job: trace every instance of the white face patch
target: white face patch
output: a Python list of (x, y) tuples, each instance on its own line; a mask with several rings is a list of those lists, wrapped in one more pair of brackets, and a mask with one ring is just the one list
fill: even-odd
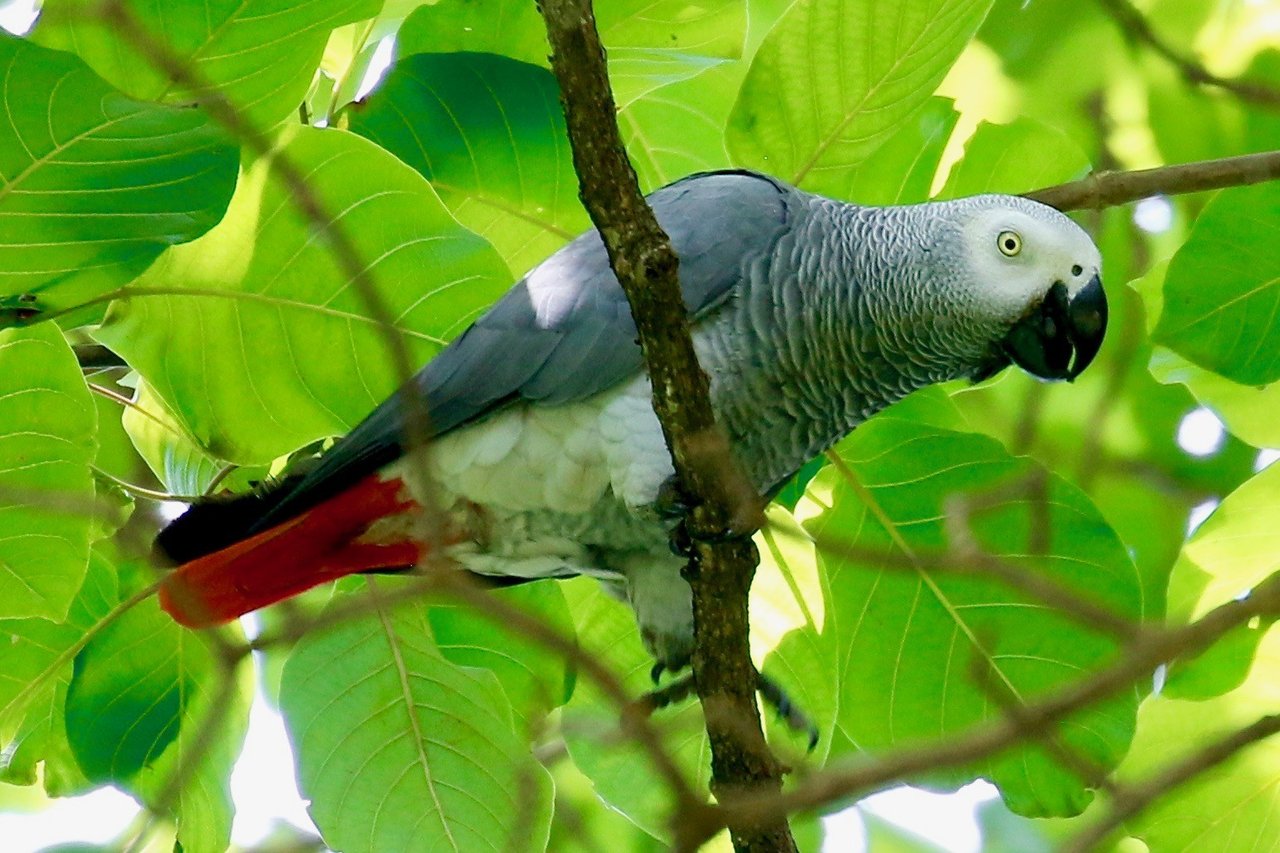
[(977, 301), (988, 305), (993, 314), (1014, 316), (1028, 305), (1041, 298), (1055, 282), (1061, 281), (1072, 296), (1100, 272), (1101, 256), (1089, 235), (1073, 221), (1054, 210), (1022, 200), (1011, 202), (1007, 204), (998, 204), (974, 212), (963, 226), (963, 238)]

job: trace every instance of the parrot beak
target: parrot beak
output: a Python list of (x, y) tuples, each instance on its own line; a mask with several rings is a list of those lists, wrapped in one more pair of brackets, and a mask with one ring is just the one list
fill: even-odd
[(1100, 279), (1096, 274), (1074, 297), (1068, 297), (1066, 285), (1058, 281), (1052, 286), (1042, 302), (1013, 325), (1003, 342), (1003, 351), (1016, 364), (1033, 375), (1046, 380), (1073, 380), (1085, 370), (1099, 351), (1105, 333), (1107, 318), (1107, 303)]

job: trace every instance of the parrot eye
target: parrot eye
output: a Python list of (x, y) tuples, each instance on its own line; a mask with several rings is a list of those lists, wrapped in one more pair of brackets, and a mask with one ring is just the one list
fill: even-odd
[(997, 245), (1002, 254), (1009, 257), (1016, 256), (1021, 251), (1022, 245), (1022, 240), (1019, 234), (1014, 231), (1007, 230), (1000, 233), (997, 239)]

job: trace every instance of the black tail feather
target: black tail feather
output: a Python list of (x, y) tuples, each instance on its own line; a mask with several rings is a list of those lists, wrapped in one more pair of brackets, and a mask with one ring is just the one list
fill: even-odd
[(256, 525), (269, 511), (284, 500), (302, 478), (302, 474), (295, 474), (280, 480), (270, 481), (245, 494), (230, 496), (211, 496), (195, 504), (161, 531), (155, 540), (154, 552), (157, 559), (168, 564), (179, 565), (220, 550), (246, 538), (256, 531)]

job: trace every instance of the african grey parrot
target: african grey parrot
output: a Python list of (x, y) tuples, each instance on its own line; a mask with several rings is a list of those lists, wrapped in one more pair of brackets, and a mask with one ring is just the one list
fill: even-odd
[[(429, 415), (429, 432), (411, 443), (427, 479), (408, 475), (405, 397), (392, 396), (320, 458), (316, 467), (239, 498), (196, 505), (160, 533), (157, 546), (179, 567), (164, 583), (161, 602), (178, 621), (194, 627), (222, 622), (348, 573), (413, 566), (428, 555), (420, 533), (420, 505), (444, 511), (434, 548), (472, 572), (509, 580), (594, 575), (615, 584), (633, 606), (644, 641), (661, 666), (678, 670), (693, 648), (690, 593), (668, 541), (675, 522), (659, 509), (674, 472), (652, 406), (634, 323), (597, 233), (589, 231), (540, 264), (411, 380)], [(880, 409), (922, 386), (957, 378), (983, 379), (1013, 363), (1044, 379), (1074, 379), (1100, 348), (1107, 318), (1098, 251), (1086, 232), (1058, 211), (1023, 198), (993, 195), (899, 207), (863, 207), (809, 194), (763, 174), (727, 171), (692, 176), (652, 193), (650, 203), (679, 256), (679, 275), (699, 360), (710, 378), (713, 407), (739, 463), (760, 494), (772, 495), (804, 464)]]

